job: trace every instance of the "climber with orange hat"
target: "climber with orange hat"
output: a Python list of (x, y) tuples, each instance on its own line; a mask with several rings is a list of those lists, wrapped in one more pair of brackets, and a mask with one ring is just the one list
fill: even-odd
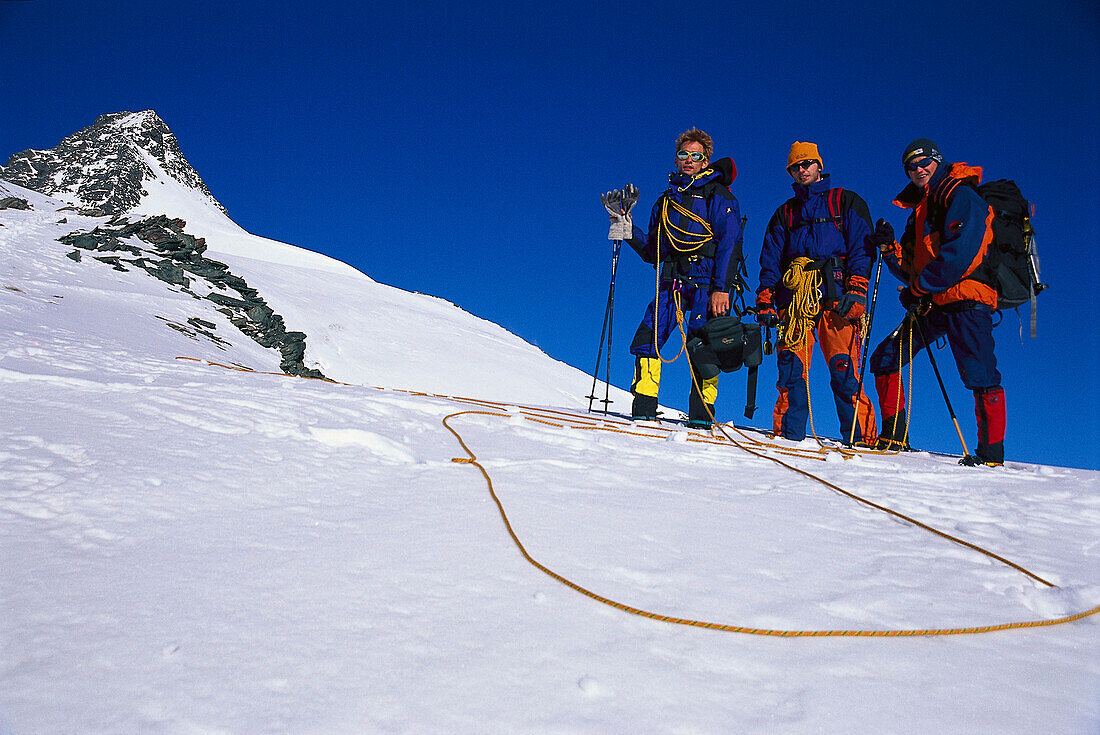
[(876, 254), (866, 238), (873, 231), (868, 205), (855, 192), (834, 186), (828, 173), (823, 173), (823, 164), (816, 143), (795, 141), (788, 154), (787, 171), (793, 180), (794, 195), (776, 210), (768, 224), (760, 256), (760, 274), (756, 301), (758, 322), (767, 327), (781, 327), (777, 353), (779, 394), (773, 414), (774, 435), (797, 441), (805, 439), (809, 410), (808, 373), (815, 337), (826, 360), (842, 436), (873, 445), (878, 438), (874, 410), (859, 383), (861, 324), (867, 304), (868, 278)]

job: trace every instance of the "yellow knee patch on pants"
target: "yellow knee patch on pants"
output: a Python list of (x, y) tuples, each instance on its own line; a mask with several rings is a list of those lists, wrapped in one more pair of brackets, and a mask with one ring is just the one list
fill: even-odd
[(653, 397), (658, 397), (662, 363), (658, 358), (636, 357), (634, 377), (631, 390), (633, 394)]
[(717, 395), (717, 387), (719, 376), (706, 379), (700, 381), (700, 393), (705, 403), (711, 406), (714, 405)]

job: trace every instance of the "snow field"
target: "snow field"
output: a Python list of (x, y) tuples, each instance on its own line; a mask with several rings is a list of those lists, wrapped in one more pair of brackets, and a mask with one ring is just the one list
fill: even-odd
[[(1100, 674), (1080, 653), (1097, 639), (1095, 622), (950, 640), (769, 640), (675, 626), (632, 616), (591, 601), (528, 566), (508, 539), (478, 471), (450, 460), (463, 454), (441, 420), (470, 404), (175, 362), (152, 382), (135, 381), (128, 390), (46, 377), (5, 384), (20, 396), (19, 434), (5, 436), (3, 527), (12, 565), (2, 587), (11, 633), (5, 643), (6, 715), (12, 723), (42, 722), (77, 731), (322, 732), (600, 732), (651, 728), (672, 732), (721, 732), (729, 722), (751, 731), (802, 732), (839, 723), (844, 731), (881, 730), (898, 712), (946, 732), (980, 731), (1011, 714), (1016, 733), (1059, 722), (1066, 733), (1096, 714), (1081, 697)], [(665, 614), (774, 627), (858, 627), (975, 624), (1035, 617), (1032, 601), (1055, 595), (1005, 567), (792, 477), (790, 472), (729, 449), (541, 425), (516, 417), (462, 416), (451, 421), (490, 473), (517, 532), (535, 558), (598, 593)], [(1095, 561), (1063, 556), (1062, 538), (1032, 540), (1043, 561), (1096, 599)], [(1051, 514), (1071, 518), (1082, 507), (1064, 492), (1045, 496)], [(926, 504), (946, 512), (950, 488), (922, 485)], [(931, 476), (949, 459), (912, 457)], [(92, 424), (109, 440), (90, 445), (80, 432)], [(948, 717), (927, 705), (960, 700)], [(1037, 701), (1049, 701), (1044, 715), (1032, 715)], [(1007, 491), (989, 501), (1012, 506)]]
[[(0, 732), (162, 733), (810, 733), (1094, 733), (1100, 725), (1100, 628), (1096, 617), (1056, 627), (937, 638), (767, 638), (674, 625), (630, 615), (584, 596), (528, 565), (508, 536), (483, 478), (441, 421), (452, 413), (478, 411), (448, 420), (485, 467), (521, 541), (539, 562), (599, 594), (660, 614), (754, 627), (887, 629), (981, 625), (1056, 617), (1100, 603), (1100, 474), (1012, 463), (998, 470), (958, 468), (954, 458), (924, 454), (817, 459), (813, 441), (766, 452), (867, 498), (994, 551), (1059, 585), (1049, 589), (1001, 563), (862, 505), (769, 461), (666, 424), (636, 427), (575, 416), (592, 379), (453, 305), (319, 268), (295, 269), (282, 249), (265, 262), (261, 240), (238, 241), (231, 262), (309, 342), (307, 357), (346, 385), (276, 376), (279, 356), (239, 334), (215, 308), (137, 272), (66, 259), (57, 235), (95, 225), (28, 193), (35, 210), (0, 216), (0, 640)], [(227, 345), (172, 329), (196, 317), (209, 321)], [(253, 373), (208, 366), (206, 361), (254, 368)], [(410, 391), (475, 397), (459, 401)]]

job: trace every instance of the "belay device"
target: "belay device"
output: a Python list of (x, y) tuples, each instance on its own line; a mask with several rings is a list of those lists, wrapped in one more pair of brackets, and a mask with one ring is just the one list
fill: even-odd
[(720, 372), (734, 372), (743, 366), (748, 368), (745, 417), (751, 419), (755, 410), (756, 388), (758, 368), (763, 360), (761, 326), (753, 322), (742, 322), (738, 316), (727, 315), (712, 318), (686, 343), (690, 361), (698, 376), (704, 380), (716, 377)]

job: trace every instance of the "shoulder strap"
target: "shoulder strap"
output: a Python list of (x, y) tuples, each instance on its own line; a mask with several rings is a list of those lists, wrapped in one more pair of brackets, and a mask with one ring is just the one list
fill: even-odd
[(783, 204), (784, 218), (790, 231), (811, 224), (830, 222), (836, 226), (838, 231), (842, 232), (843, 214), (841, 210), (842, 196), (846, 191), (841, 188), (828, 190), (826, 199), (829, 217), (821, 217), (810, 220), (800, 220), (796, 223), (794, 218), (795, 208), (798, 203), (797, 197), (793, 197)]
[(840, 212), (841, 202), (841, 198), (845, 191), (843, 188), (835, 188), (829, 190), (828, 205), (830, 217), (834, 224), (841, 233), (843, 233), (842, 224), (843, 216)]
[(751, 420), (756, 409), (756, 401), (758, 370), (758, 366), (753, 366), (748, 368), (746, 388), (746, 404), (744, 414), (746, 418)]
[(798, 202), (797, 197), (792, 197), (785, 202), (782, 208), (783, 213), (782, 218), (786, 224), (789, 231), (795, 229), (794, 216), (795, 207)]
[(978, 191), (976, 186), (965, 181), (947, 176), (936, 188), (932, 196), (937, 205), (943, 209), (946, 210), (949, 205), (949, 200), (953, 197), (954, 193), (959, 186), (964, 184)]

